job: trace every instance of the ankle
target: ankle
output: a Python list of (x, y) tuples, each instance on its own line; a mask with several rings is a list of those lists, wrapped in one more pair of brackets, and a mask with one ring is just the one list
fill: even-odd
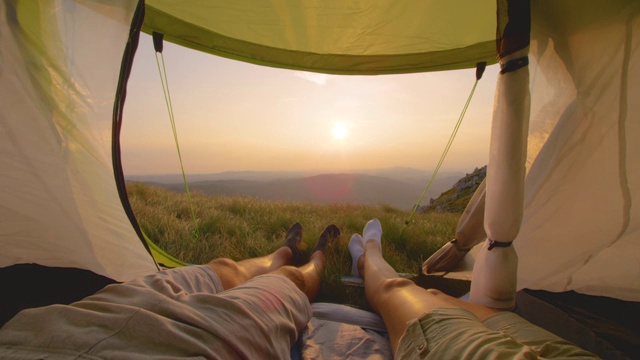
[(292, 264), (294, 255), (293, 250), (289, 247), (285, 245), (279, 248), (273, 253), (272, 262), (272, 267), (279, 267)]
[(357, 268), (359, 276), (363, 278), (365, 277), (365, 256), (363, 253), (357, 260)]
[(323, 267), (326, 260), (326, 256), (322, 250), (317, 250), (311, 254), (309, 262), (314, 264), (321, 269)]
[(368, 239), (370, 240), (365, 240), (365, 249), (366, 251), (377, 250), (381, 253), (382, 252), (381, 243), (380, 241), (373, 239)]

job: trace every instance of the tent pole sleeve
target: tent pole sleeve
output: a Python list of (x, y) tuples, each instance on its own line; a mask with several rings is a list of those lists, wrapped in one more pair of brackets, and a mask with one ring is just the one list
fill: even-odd
[(112, 158), (114, 173), (116, 184), (121, 201), (126, 214), (143, 245), (153, 260), (151, 249), (147, 243), (131, 207), (127, 194), (121, 158), (121, 154), (120, 135), (126, 96), (127, 84), (131, 71), (136, 50), (138, 46), (140, 31), (144, 18), (145, 5), (144, 0), (140, 0), (136, 8), (133, 18), (127, 44), (123, 56), (117, 88), (114, 104), (112, 131)]
[(527, 58), (529, 50), (530, 16), (530, 5), (528, 1), (515, 1), (509, 1), (508, 15), (509, 19), (498, 51), (502, 70), (497, 84), (491, 133), (489, 161), (486, 180), (486, 190), (484, 224), (487, 239), (480, 249), (474, 265), (470, 295), (470, 301), (494, 308), (509, 309), (515, 307), (515, 294), (517, 286), (517, 271), (518, 259), (515, 249), (511, 244), (518, 234), (522, 220), (524, 197), (524, 182), (526, 171), (526, 158), (530, 108), (529, 76)]
[[(477, 256), (473, 271), (470, 301), (491, 307), (504, 309), (514, 307), (517, 272), (517, 257), (514, 247), (509, 245), (516, 237), (519, 231), (523, 213), (525, 166), (530, 103), (528, 66), (518, 70), (499, 75), (492, 127), (489, 161), (486, 182), (486, 191), (484, 224), (487, 240)], [(517, 55), (527, 51), (522, 49)]]

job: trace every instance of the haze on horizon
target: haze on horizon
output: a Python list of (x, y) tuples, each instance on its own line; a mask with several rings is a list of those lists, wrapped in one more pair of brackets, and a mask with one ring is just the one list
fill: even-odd
[[(475, 69), (455, 71), (400, 75), (360, 76), (339, 76), (263, 67), (210, 55), (165, 43), (164, 56), (180, 148), (186, 174), (199, 174), (232, 171), (308, 171), (351, 172), (356, 170), (395, 167), (410, 167), (423, 170), (435, 168), (446, 145), (475, 80)], [(141, 39), (128, 87), (121, 138), (124, 175), (142, 175), (180, 173), (180, 168), (151, 38), (145, 35)], [(487, 163), (490, 127), (496, 79), (498, 68), (490, 65), (479, 83), (462, 125), (442, 167), (442, 171), (470, 171)]]

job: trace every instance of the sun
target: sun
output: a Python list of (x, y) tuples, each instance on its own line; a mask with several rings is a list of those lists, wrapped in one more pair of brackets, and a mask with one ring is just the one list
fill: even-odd
[(348, 133), (348, 130), (344, 123), (339, 122), (335, 122), (333, 127), (332, 132), (334, 139), (339, 140), (343, 140), (347, 137)]

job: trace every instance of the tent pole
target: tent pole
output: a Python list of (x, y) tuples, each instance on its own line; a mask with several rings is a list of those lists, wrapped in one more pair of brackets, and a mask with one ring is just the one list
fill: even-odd
[[(136, 50), (138, 46), (140, 31), (144, 20), (145, 8), (144, 0), (140, 0), (137, 6), (134, 14), (127, 44), (123, 56), (114, 104), (112, 134), (112, 158), (115, 180), (120, 199), (126, 214), (140, 240), (153, 260), (151, 249), (147, 243), (131, 207), (127, 194), (121, 158), (120, 137), (124, 107), (126, 96), (127, 83), (130, 75)], [(160, 269), (154, 258), (157, 269)]]

